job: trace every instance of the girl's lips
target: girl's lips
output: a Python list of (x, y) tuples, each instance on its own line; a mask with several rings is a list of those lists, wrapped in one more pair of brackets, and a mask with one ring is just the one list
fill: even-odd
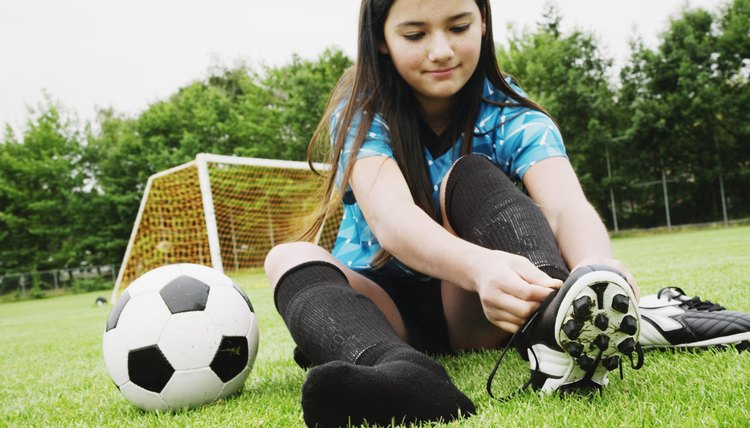
[(448, 76), (459, 67), (457, 66), (455, 67), (446, 68), (434, 70), (427, 71), (429, 72), (427, 73), (435, 77), (446, 77)]

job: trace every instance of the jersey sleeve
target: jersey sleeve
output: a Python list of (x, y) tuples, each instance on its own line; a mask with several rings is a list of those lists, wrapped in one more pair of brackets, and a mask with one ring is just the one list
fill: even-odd
[[(393, 158), (393, 152), (391, 147), (388, 126), (380, 115), (376, 114), (361, 146), (356, 155), (356, 159), (360, 159), (375, 156), (381, 156)], [(354, 148), (354, 144), (361, 120), (362, 114), (360, 113), (353, 117), (352, 122), (348, 129), (337, 171), (337, 177), (336, 181), (340, 188), (340, 181), (346, 168), (351, 159)], [(340, 111), (333, 115), (331, 123), (331, 145), (335, 144), (335, 133), (337, 129), (337, 122), (340, 115)]]
[(497, 158), (506, 159), (510, 162), (508, 169), (513, 179), (522, 180), (526, 171), (537, 162), (552, 157), (567, 157), (562, 137), (556, 124), (546, 115), (538, 111), (524, 108), (515, 109), (514, 115), (504, 126), (504, 141), (496, 146), (499, 152)]

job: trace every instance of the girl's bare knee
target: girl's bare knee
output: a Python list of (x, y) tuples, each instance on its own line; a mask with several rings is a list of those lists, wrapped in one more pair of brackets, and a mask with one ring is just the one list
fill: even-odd
[(279, 278), (286, 272), (295, 266), (311, 261), (322, 260), (328, 260), (331, 256), (326, 250), (314, 244), (307, 242), (291, 242), (277, 245), (270, 250), (265, 259), (264, 264), (264, 269), (267, 277), (272, 288), (276, 286)]

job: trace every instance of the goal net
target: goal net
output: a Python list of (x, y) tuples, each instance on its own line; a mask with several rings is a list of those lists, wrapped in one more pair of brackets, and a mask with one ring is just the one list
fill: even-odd
[[(222, 272), (229, 272), (262, 267), (266, 254), (276, 244), (294, 239), (313, 222), (321, 202), (319, 190), (323, 178), (311, 172), (308, 163), (241, 157), (200, 154), (193, 161), (153, 175), (148, 180), (122, 264), (112, 294), (113, 303), (122, 290), (143, 273), (163, 265), (177, 263), (192, 263), (210, 266)], [(342, 214), (339, 207), (325, 222), (318, 234), (317, 243), (330, 250), (333, 246)], [(327, 166), (316, 164), (316, 169), (325, 170)]]

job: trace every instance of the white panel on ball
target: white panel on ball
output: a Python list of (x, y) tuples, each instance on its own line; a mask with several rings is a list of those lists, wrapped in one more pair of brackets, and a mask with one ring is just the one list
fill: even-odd
[(176, 371), (161, 393), (163, 400), (173, 409), (198, 406), (213, 401), (218, 398), (224, 384), (210, 368), (208, 367), (198, 370)]
[(164, 327), (171, 315), (166, 305), (161, 297), (158, 293), (151, 293), (131, 298), (122, 311), (119, 318), (116, 330), (118, 331), (123, 344), (130, 350), (141, 348), (147, 346), (156, 344), (160, 337)]
[(118, 330), (114, 329), (105, 333), (103, 339), (103, 351), (106, 368), (110, 374), (113, 381), (116, 385), (121, 386), (129, 381), (127, 361), (128, 355), (128, 350), (118, 336)]
[(208, 299), (205, 311), (212, 319), (221, 333), (226, 336), (245, 336), (254, 322), (255, 316), (252, 312), (243, 298), (234, 287), (216, 286), (211, 288)]
[(253, 317), (252, 324), (249, 332), (247, 336), (248, 340), (249, 347), (248, 352), (249, 359), (248, 363), (248, 367), (253, 367), (255, 359), (256, 358), (259, 344), (259, 332), (257, 320), (257, 317)]
[(138, 407), (144, 410), (164, 410), (169, 408), (166, 402), (161, 398), (160, 394), (155, 393), (144, 389), (131, 382), (129, 382), (119, 388), (120, 390), (126, 398)]
[(128, 293), (132, 297), (153, 292), (158, 292), (162, 287), (181, 275), (181, 269), (176, 265), (170, 265), (152, 270), (142, 275), (127, 288)]
[(186, 276), (189, 276), (202, 282), (212, 287), (216, 285), (230, 286), (234, 283), (229, 277), (210, 267), (196, 264), (179, 264), (174, 266), (178, 266), (182, 274)]
[(194, 311), (175, 314), (169, 319), (159, 340), (158, 345), (175, 370), (199, 369), (208, 366), (214, 357), (221, 341), (222, 335), (205, 312)]

